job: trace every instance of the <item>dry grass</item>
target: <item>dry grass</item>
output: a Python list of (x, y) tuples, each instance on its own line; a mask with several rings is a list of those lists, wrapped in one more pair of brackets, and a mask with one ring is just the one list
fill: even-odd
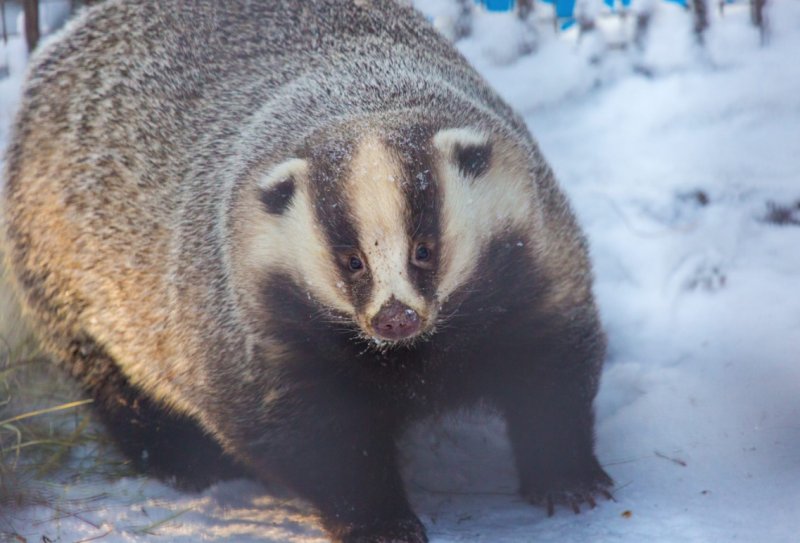
[(74, 383), (68, 379), (41, 353), (22, 315), (14, 293), (3, 272), (3, 248), (0, 244), (0, 541), (26, 541), (16, 530), (29, 528), (26, 521), (21, 519), (21, 509), (30, 506), (42, 506), (52, 511), (54, 515), (75, 515), (84, 505), (81, 501), (67, 498), (67, 486), (93, 479), (111, 477), (128, 472), (99, 426), (93, 419), (90, 407)]
[(90, 401), (82, 398), (76, 386), (36, 350), (35, 341), (29, 339), (13, 350), (0, 338), (0, 540), (10, 533), (4, 526), (13, 526), (14, 511), (26, 506), (39, 505), (50, 507), (61, 500), (63, 486), (98, 478), (112, 478), (131, 473), (115, 453), (107, 437), (91, 415)]
[[(0, 244), (0, 541), (3, 537), (2, 525), (15, 508), (37, 504), (48, 504), (58, 490), (58, 484), (84, 476), (89, 472), (98, 471), (101, 455), (92, 454), (92, 450), (108, 449), (107, 440), (92, 418), (91, 411), (76, 386), (40, 353), (35, 340), (22, 315), (12, 287), (3, 273), (3, 248)], [(114, 456), (103, 454), (103, 458)]]

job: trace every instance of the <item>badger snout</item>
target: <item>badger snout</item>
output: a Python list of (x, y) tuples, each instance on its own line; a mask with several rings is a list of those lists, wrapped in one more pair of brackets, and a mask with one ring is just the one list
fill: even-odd
[(376, 335), (382, 339), (394, 341), (408, 338), (414, 336), (420, 331), (421, 325), (421, 320), (419, 315), (415, 310), (404, 304), (396, 300), (391, 300), (385, 304), (371, 320), (371, 325)]

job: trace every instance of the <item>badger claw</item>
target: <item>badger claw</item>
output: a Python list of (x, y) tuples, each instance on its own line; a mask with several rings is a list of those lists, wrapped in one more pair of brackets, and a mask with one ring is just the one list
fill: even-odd
[(601, 497), (611, 501), (616, 501), (609, 489), (614, 483), (602, 470), (587, 481), (579, 481), (570, 483), (552, 484), (545, 487), (532, 485), (522, 490), (523, 495), (531, 504), (545, 506), (548, 516), (553, 516), (557, 505), (569, 507), (576, 514), (581, 513), (581, 506), (585, 505), (592, 510), (597, 506), (597, 496)]

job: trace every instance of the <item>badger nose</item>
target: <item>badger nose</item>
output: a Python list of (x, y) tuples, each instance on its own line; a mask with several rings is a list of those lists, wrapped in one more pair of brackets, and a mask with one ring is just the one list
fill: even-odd
[(371, 324), (377, 336), (383, 339), (390, 340), (398, 340), (410, 337), (416, 334), (420, 328), (420, 318), (416, 311), (396, 300), (392, 300), (383, 306), (377, 314), (372, 318)]

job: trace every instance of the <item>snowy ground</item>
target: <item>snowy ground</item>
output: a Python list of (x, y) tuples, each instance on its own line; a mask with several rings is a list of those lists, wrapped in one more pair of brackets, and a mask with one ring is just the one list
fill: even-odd
[[(591, 240), (597, 278), (596, 290), (610, 339), (610, 353), (598, 402), (598, 454), (617, 484), (616, 499), (578, 516), (564, 509), (551, 518), (514, 496), (514, 473), (501, 422), (484, 415), (427, 424), (415, 430), (406, 442), (407, 479), (415, 506), (434, 541), (679, 542), (791, 542), (800, 535), (800, 204), (800, 1), (774, 0), (770, 7), (771, 41), (761, 48), (757, 32), (748, 26), (746, 9), (728, 9), (723, 20), (715, 16), (703, 50), (691, 39), (689, 17), (676, 5), (659, 3), (645, 52), (605, 51), (604, 39), (590, 38), (578, 43), (541, 32), (538, 54), (517, 59), (509, 45), (520, 34), (516, 21), (503, 15), (484, 15), (477, 21), (475, 38), (458, 42), (461, 49), (526, 119), (566, 189)], [(125, 479), (111, 484), (83, 483), (65, 489), (57, 508), (24, 509), (15, 516), (14, 528), (29, 541), (73, 541), (97, 537), (101, 541), (324, 541), (306, 506), (278, 490), (243, 481), (220, 484), (199, 495), (182, 494), (151, 480)], [(7, 115), (17, 82), (0, 82), (0, 137), (7, 137)], [(783, 219), (782, 227), (766, 220)]]

